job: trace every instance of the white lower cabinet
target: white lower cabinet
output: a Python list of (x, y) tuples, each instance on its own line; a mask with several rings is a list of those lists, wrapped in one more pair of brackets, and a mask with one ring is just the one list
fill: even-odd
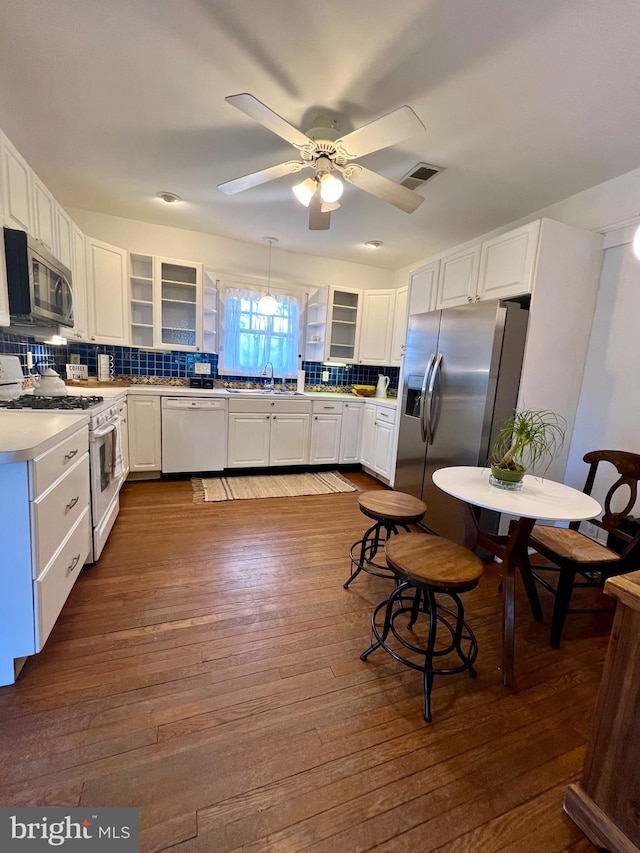
[(129, 395), (127, 406), (129, 461), (130, 472), (161, 472), (161, 408), (159, 395)]
[(396, 412), (394, 407), (381, 404), (365, 404), (362, 436), (361, 457), (361, 464), (388, 480), (391, 478), (391, 468), (392, 462)]
[(312, 404), (310, 400), (273, 400), (241, 398), (229, 400), (229, 411), (227, 467), (232, 468), (302, 465), (309, 463), (309, 430)]
[(343, 404), (342, 413), (342, 423), (341, 428), (339, 460), (340, 464), (356, 464), (360, 462), (360, 451), (362, 427), (363, 407), (363, 403), (357, 402), (352, 403), (348, 402)]
[(312, 414), (310, 464), (335, 464), (339, 463), (342, 414)]
[(14, 683), (16, 675), (15, 660), (34, 654), (42, 649), (90, 551), (91, 527), (89, 485), (88, 428), (84, 426), (32, 461), (0, 464), (0, 512), (3, 522), (0, 532), (0, 581), (2, 592), (0, 599), (0, 685)]

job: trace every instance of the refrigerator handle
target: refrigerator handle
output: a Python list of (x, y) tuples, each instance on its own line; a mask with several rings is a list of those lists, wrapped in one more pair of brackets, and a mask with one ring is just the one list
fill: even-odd
[(427, 430), (425, 422), (425, 404), (426, 400), (428, 383), (430, 374), (434, 365), (436, 356), (433, 353), (430, 357), (424, 376), (421, 391), (419, 409), (419, 419), (420, 423), (421, 439), (423, 443), (427, 443)]
[(426, 411), (427, 415), (426, 424), (427, 444), (433, 444), (434, 439), (432, 418), (433, 404), (433, 397), (436, 380), (442, 364), (442, 354), (438, 354), (437, 358), (433, 367), (429, 381), (427, 393), (427, 402)]

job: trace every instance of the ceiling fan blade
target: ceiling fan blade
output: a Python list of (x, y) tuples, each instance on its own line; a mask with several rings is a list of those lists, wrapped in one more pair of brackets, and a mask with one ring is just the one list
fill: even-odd
[(260, 101), (249, 93), (243, 93), (229, 96), (224, 99), (238, 109), (296, 147), (303, 147), (310, 144), (310, 139), (302, 132), (290, 124)]
[(228, 195), (231, 195), (289, 174), (297, 172), (304, 168), (308, 168), (311, 164), (300, 161), (289, 161), (258, 171), (218, 185), (218, 189)]
[(345, 179), (359, 188), (391, 204), (407, 213), (412, 213), (425, 200), (422, 196), (407, 188), (357, 164), (350, 164), (345, 167), (336, 166), (343, 174)]
[(309, 230), (329, 230), (331, 214), (330, 211), (322, 211), (322, 200), (319, 192), (317, 192), (310, 201), (309, 208)]
[(375, 151), (391, 146), (413, 135), (424, 131), (425, 127), (411, 107), (405, 105), (340, 138), (334, 143), (339, 154), (347, 159), (355, 159)]

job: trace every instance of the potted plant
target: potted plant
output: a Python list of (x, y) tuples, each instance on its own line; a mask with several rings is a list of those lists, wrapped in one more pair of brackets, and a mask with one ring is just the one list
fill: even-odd
[(502, 425), (493, 443), (491, 468), (493, 484), (506, 488), (520, 488), (522, 479), (528, 469), (532, 469), (547, 460), (547, 467), (555, 457), (563, 445), (566, 426), (565, 418), (549, 410), (520, 409), (514, 412)]

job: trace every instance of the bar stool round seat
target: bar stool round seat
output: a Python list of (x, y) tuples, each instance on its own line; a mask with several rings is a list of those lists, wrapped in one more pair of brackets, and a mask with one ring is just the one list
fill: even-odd
[(409, 525), (421, 521), (427, 511), (425, 503), (412, 495), (390, 490), (366, 491), (359, 495), (358, 501), (361, 512), (366, 516), (374, 520), (374, 524), (366, 531), (362, 538), (353, 544), (350, 550), (351, 568), (350, 576), (343, 586), (346, 590), (361, 571), (380, 577), (394, 578), (394, 574), (387, 564), (376, 562), (374, 558), (392, 535), (398, 533), (400, 529), (410, 533)]
[[(424, 691), (424, 719), (431, 722), (431, 694), (435, 675), (449, 675), (468, 670), (472, 677), (477, 676), (473, 665), (477, 657), (478, 649), (476, 637), (464, 619), (464, 608), (459, 595), (476, 587), (482, 575), (483, 569), (482, 561), (467, 548), (438, 536), (417, 534), (409, 536), (397, 536), (387, 543), (385, 551), (387, 562), (394, 572), (397, 584), (390, 596), (375, 608), (371, 621), (373, 644), (360, 656), (363, 661), (377, 648), (382, 647), (396, 660), (423, 673)], [(419, 646), (413, 628), (420, 615), (425, 613), (428, 623), (426, 642)], [(437, 644), (439, 629), (446, 632), (444, 643)], [(405, 614), (410, 614), (405, 628), (398, 620)], [(446, 607), (442, 600), (446, 596), (451, 601)]]

